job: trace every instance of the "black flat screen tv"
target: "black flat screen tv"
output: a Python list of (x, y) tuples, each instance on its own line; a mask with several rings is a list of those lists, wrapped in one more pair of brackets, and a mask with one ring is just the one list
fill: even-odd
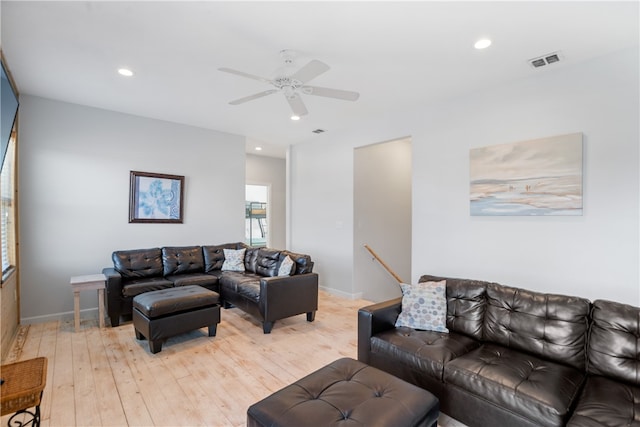
[(4, 160), (7, 150), (12, 130), (17, 114), (19, 103), (18, 98), (11, 84), (4, 66), (4, 62), (2, 62), (2, 69), (0, 93), (1, 102), (0, 107), (0, 138), (1, 150), (0, 157), (1, 165), (4, 166)]

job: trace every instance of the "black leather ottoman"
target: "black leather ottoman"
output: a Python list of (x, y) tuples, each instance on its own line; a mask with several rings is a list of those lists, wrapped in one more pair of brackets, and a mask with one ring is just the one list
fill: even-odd
[(439, 401), (434, 395), (387, 373), (350, 358), (344, 358), (335, 361), (271, 395), (249, 407), (247, 413), (247, 427), (306, 427), (315, 427), (337, 425), (347, 421), (346, 425), (405, 427), (415, 426), (436, 427), (439, 414)]
[(208, 326), (208, 336), (216, 336), (217, 325), (220, 321), (220, 306), (218, 293), (209, 290), (199, 286), (194, 285), (147, 292), (136, 296), (133, 300), (133, 310), (132, 317), (136, 338), (141, 340), (146, 337), (149, 341), (150, 351), (154, 354), (161, 351), (163, 339)]

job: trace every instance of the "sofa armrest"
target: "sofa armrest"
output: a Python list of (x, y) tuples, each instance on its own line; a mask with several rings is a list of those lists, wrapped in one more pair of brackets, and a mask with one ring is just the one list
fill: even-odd
[(381, 332), (395, 328), (395, 322), (401, 311), (402, 296), (394, 299), (367, 306), (359, 309), (358, 314), (358, 360), (368, 364), (371, 347), (371, 337)]
[(307, 273), (292, 276), (264, 277), (260, 279), (260, 294), (259, 309), (266, 322), (272, 322), (276, 320), (304, 313), (316, 312), (318, 305), (318, 273)]
[(103, 268), (102, 272), (106, 278), (106, 297), (107, 309), (110, 314), (111, 315), (114, 310), (119, 310), (120, 306), (120, 301), (122, 294), (122, 277), (120, 273), (112, 267)]
[(120, 273), (112, 267), (106, 267), (108, 268), (103, 268), (102, 272), (106, 278), (106, 292), (114, 292), (118, 294), (122, 294), (122, 277)]

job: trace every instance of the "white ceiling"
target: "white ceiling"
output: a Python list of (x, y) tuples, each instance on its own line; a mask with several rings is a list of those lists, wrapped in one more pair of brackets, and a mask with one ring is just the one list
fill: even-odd
[[(511, 1), (333, 2), (151, 1), (125, 2), (95, 1), (1, 1), (1, 47), (21, 93), (29, 94), (248, 136), (248, 145), (265, 145), (263, 154), (282, 155), (285, 146), (315, 137), (311, 130), (320, 128), (330, 132), (349, 126), (356, 121), (418, 107), (538, 74), (546, 73), (608, 53), (639, 45), (639, 1), (618, 2), (610, 1)], [(278, 53), (285, 48), (298, 51), (297, 68), (316, 58), (332, 67), (310, 84), (360, 92), (360, 100), (349, 102), (303, 95), (309, 114), (297, 122), (290, 121), (290, 108), (280, 93), (235, 106), (227, 102), (271, 88), (267, 84), (218, 71), (223, 66), (270, 78), (282, 64)], [(527, 60), (560, 50), (564, 61), (539, 69), (532, 69)], [(489, 37), (494, 43), (484, 51), (474, 50), (473, 43), (481, 37)], [(116, 70), (126, 65), (137, 74), (129, 79), (117, 75)]]

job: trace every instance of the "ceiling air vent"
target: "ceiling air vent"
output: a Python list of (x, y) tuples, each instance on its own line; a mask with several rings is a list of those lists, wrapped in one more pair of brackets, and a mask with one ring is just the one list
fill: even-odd
[(555, 52), (539, 57), (531, 59), (527, 62), (534, 68), (538, 68), (555, 63), (559, 62), (563, 57), (560, 52)]
[(317, 129), (312, 131), (313, 133), (320, 134), (326, 132), (325, 130), (321, 129)]

